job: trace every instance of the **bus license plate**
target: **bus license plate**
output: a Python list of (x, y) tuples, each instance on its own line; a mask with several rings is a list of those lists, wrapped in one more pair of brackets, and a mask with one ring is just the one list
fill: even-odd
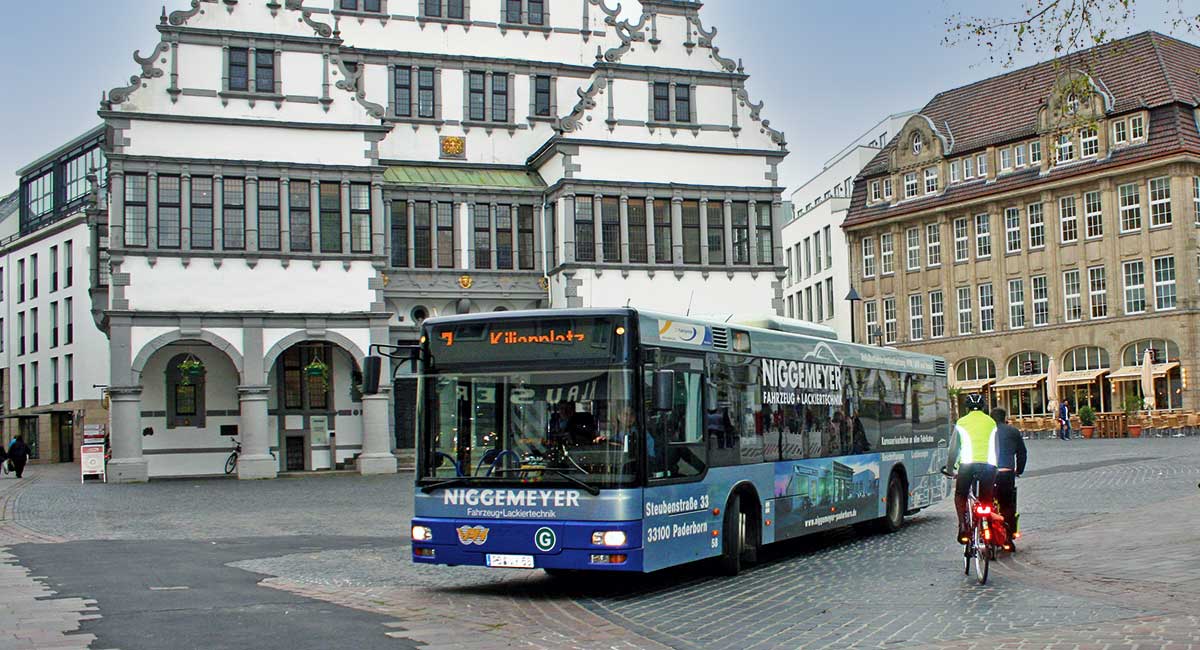
[(527, 555), (512, 555), (488, 554), (486, 557), (487, 566), (497, 568), (511, 568), (534, 569), (534, 560), (533, 556)]

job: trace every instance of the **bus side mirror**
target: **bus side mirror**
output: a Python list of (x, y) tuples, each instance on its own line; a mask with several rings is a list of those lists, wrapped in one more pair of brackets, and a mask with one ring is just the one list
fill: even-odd
[(653, 377), (653, 393), (654, 397), (653, 406), (656, 411), (669, 411), (674, 408), (675, 400), (675, 373), (673, 370), (661, 369), (655, 371)]
[(366, 356), (363, 361), (363, 373), (362, 388), (361, 392), (365, 395), (374, 395), (379, 393), (382, 365), (382, 357), (378, 356)]

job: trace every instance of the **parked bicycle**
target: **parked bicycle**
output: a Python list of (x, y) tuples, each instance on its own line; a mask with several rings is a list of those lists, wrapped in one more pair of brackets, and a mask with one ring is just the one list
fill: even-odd
[[(234, 446), (230, 455), (225, 464), (225, 474), (229, 475), (233, 474), (237, 467), (238, 461), (242, 448), (241, 444), (239, 440), (234, 440)], [(275, 455), (274, 451), (268, 450), (272, 457), (278, 459)]]

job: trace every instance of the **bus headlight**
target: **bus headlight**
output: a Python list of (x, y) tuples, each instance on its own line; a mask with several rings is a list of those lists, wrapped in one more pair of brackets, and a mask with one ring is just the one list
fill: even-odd
[(411, 539), (415, 542), (427, 542), (432, 540), (432, 531), (429, 527), (420, 525), (413, 525), (411, 532)]
[(625, 546), (627, 539), (626, 533), (621, 531), (597, 531), (592, 534), (592, 545), (614, 547)]

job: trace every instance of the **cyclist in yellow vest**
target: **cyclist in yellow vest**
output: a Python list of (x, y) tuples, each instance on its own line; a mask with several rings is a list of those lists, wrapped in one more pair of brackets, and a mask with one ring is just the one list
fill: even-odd
[(953, 473), (958, 468), (955, 490), (955, 505), (958, 518), (958, 539), (961, 544), (968, 544), (970, 535), (965, 517), (968, 497), (972, 483), (979, 482), (979, 502), (992, 505), (998, 458), (996, 422), (984, 411), (985, 405), (982, 394), (968, 394), (965, 399), (969, 412), (956, 422), (955, 432), (950, 441), (946, 473)]

